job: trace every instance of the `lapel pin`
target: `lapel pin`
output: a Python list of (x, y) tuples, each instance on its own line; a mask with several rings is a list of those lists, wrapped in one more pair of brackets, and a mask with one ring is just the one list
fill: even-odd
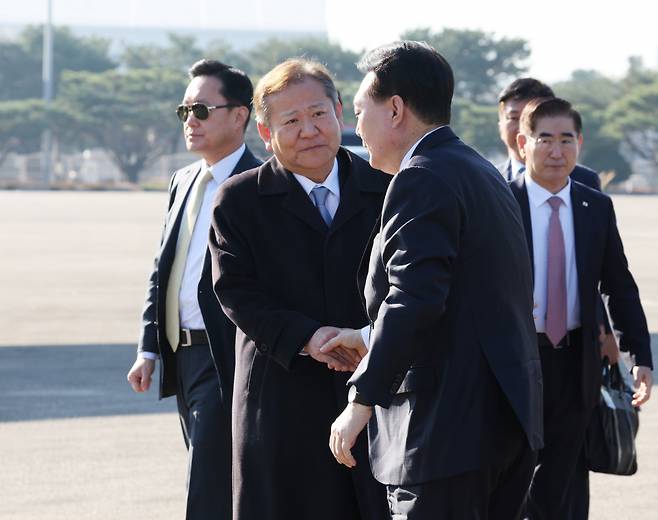
[(582, 201), (582, 205), (585, 207), (588, 207), (588, 203), (586, 201)]

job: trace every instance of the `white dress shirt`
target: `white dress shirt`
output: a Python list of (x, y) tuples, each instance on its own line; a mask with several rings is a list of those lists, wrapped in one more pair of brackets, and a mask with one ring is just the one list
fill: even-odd
[(323, 183), (318, 184), (309, 178), (299, 174), (293, 173), (293, 175), (310, 198), (315, 207), (315, 201), (310, 195), (312, 190), (317, 186), (325, 186), (329, 191), (325, 202), (325, 206), (329, 212), (332, 218), (334, 217), (340, 202), (340, 186), (338, 172), (338, 164), (336, 158), (331, 171)]
[(547, 201), (551, 196), (556, 196), (562, 199), (563, 203), (559, 210), (559, 217), (564, 239), (565, 252), (567, 295), (567, 329), (572, 330), (580, 326), (580, 309), (578, 289), (578, 275), (577, 271), (572, 204), (570, 195), (571, 183), (569, 178), (566, 186), (555, 195), (533, 181), (527, 170), (524, 174), (528, 197), (532, 230), (534, 273), (534, 302), (537, 306), (534, 310), (535, 324), (537, 332), (545, 332), (547, 287), (547, 266), (549, 221), (552, 211)]
[[(209, 166), (202, 160), (201, 172), (210, 167), (213, 178), (206, 186), (201, 206), (195, 224), (191, 239), (181, 283), (181, 288), (179, 294), (179, 315), (181, 328), (196, 329), (206, 329), (203, 320), (197, 296), (205, 256), (208, 249), (208, 240), (211, 223), (214, 197), (218, 188), (230, 175), (242, 156), (246, 148), (243, 143), (237, 150), (213, 165)], [(158, 359), (158, 354), (142, 351), (139, 356), (149, 359)], [(185, 211), (183, 206), (180, 211)]]
[(202, 169), (210, 168), (213, 178), (208, 183), (205, 190), (203, 200), (195, 224), (191, 239), (181, 283), (179, 298), (180, 320), (181, 328), (194, 329), (205, 329), (198, 301), (198, 287), (208, 246), (209, 231), (211, 223), (214, 197), (220, 185), (229, 177), (245, 150), (244, 144), (236, 150), (213, 165), (209, 166), (203, 161)]

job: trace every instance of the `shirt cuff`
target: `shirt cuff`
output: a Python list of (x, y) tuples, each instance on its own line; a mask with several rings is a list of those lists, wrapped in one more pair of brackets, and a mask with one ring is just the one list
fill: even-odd
[(138, 352), (138, 358), (154, 360), (160, 359), (159, 358), (158, 354), (152, 352), (144, 351), (140, 351), (142, 352)]
[(371, 328), (370, 325), (367, 325), (360, 330), (363, 341), (365, 346), (367, 350), (369, 350), (369, 346), (370, 332)]

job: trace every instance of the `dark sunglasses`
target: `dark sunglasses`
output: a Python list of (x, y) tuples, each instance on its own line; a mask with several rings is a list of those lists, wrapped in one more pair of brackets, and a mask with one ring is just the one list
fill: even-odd
[(230, 108), (240, 106), (236, 104), (229, 104), (213, 106), (209, 106), (202, 103), (195, 103), (191, 105), (179, 105), (176, 110), (176, 114), (181, 122), (185, 122), (189, 116), (190, 110), (194, 115), (196, 119), (205, 120), (209, 117), (211, 111), (215, 109)]

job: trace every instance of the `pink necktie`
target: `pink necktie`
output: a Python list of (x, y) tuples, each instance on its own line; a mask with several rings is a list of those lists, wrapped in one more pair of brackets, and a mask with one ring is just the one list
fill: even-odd
[(559, 208), (563, 202), (561, 198), (554, 196), (547, 200), (552, 210), (549, 222), (547, 266), (547, 294), (546, 335), (555, 347), (567, 333), (567, 308), (565, 250), (564, 239), (559, 217)]

